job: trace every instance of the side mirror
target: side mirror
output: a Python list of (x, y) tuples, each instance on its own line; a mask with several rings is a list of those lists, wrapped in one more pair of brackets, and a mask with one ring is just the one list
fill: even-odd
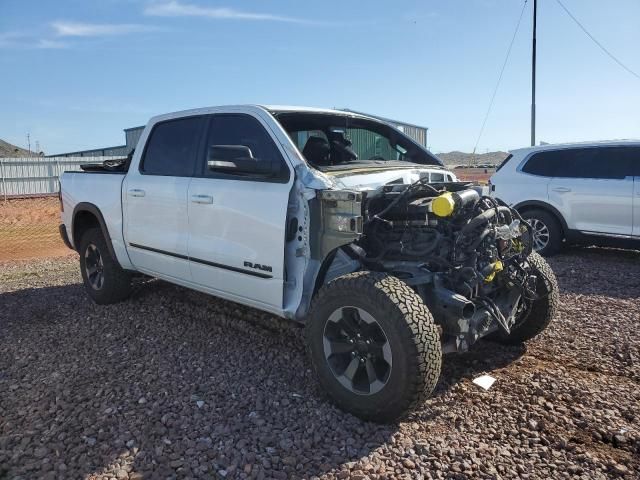
[(258, 159), (254, 157), (250, 148), (243, 145), (211, 145), (208, 150), (207, 163), (208, 170), (232, 174), (251, 174), (266, 175), (275, 173), (271, 162)]

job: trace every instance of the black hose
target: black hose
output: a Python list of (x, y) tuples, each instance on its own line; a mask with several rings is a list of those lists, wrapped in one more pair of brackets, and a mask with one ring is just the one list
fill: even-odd
[(400, 193), (396, 199), (395, 199), (381, 211), (374, 215), (371, 219), (380, 219), (389, 211), (394, 207), (412, 191), (418, 186), (422, 186), (429, 190), (436, 196), (440, 195), (440, 192), (430, 185), (422, 183), (425, 181), (426, 177), (420, 179), (413, 183), (408, 186), (407, 189)]
[(460, 231), (460, 235), (464, 236), (465, 235), (476, 228), (489, 222), (493, 218), (495, 217), (496, 213), (494, 210), (486, 210), (469, 221)]

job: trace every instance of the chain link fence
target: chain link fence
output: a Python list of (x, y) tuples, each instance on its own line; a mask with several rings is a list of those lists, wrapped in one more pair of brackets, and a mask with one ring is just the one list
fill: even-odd
[(59, 235), (58, 227), (60, 223), (59, 204), (57, 196), (42, 196), (29, 198), (10, 198), (0, 201), (0, 262), (40, 257), (59, 256), (69, 251), (64, 245)]
[(0, 262), (65, 255), (71, 252), (63, 243), (59, 235), (58, 227), (60, 223), (60, 209), (58, 197), (60, 175), (65, 171), (80, 171), (80, 165), (90, 163), (99, 163), (115, 157), (61, 157), (45, 158), (36, 158), (0, 158)]

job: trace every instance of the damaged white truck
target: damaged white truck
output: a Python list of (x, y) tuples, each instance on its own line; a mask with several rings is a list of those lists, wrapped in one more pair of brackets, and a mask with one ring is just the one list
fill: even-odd
[(514, 209), (454, 179), (435, 156), (391, 125), (366, 116), (340, 111), (290, 107), (236, 106), (199, 109), (154, 117), (145, 128), (133, 155), (125, 161), (84, 167), (85, 172), (67, 172), (61, 176), (62, 236), (68, 246), (79, 252), (81, 272), (88, 295), (99, 304), (122, 301), (130, 294), (132, 277), (138, 272), (304, 323), (309, 354), (320, 382), (338, 406), (362, 418), (380, 422), (392, 421), (412, 410), (433, 391), (439, 378), (443, 353), (464, 351), (487, 335), (501, 342), (516, 343), (528, 340), (543, 331), (554, 315), (558, 293), (554, 274), (542, 258), (531, 250), (531, 228)]

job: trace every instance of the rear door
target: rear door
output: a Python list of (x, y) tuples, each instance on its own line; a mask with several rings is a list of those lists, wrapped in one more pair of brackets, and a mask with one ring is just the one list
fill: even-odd
[(188, 260), (188, 207), (187, 196), (190, 181), (195, 171), (196, 157), (204, 126), (204, 116), (182, 118), (160, 122), (153, 127), (141, 158), (139, 169), (128, 170), (123, 189), (123, 210), (125, 222), (124, 236), (130, 260), (136, 268), (146, 273), (189, 281), (191, 277)]
[(569, 228), (587, 233), (631, 236), (633, 221), (633, 192), (634, 186), (631, 156), (631, 149), (626, 147), (590, 147), (568, 149), (551, 152), (555, 164), (554, 176), (548, 187), (550, 201), (563, 215)]
[[(261, 119), (247, 114), (212, 114), (208, 120), (206, 139), (199, 157), (197, 177), (192, 180), (188, 193), (188, 248), (193, 281), (221, 296), (273, 311), (281, 310), (283, 299), (285, 230), (288, 199), (293, 179), (293, 173), (284, 158), (283, 152)], [(272, 178), (210, 171), (207, 166), (208, 155), (217, 146), (244, 146), (249, 148), (256, 159), (280, 164), (281, 175)]]

